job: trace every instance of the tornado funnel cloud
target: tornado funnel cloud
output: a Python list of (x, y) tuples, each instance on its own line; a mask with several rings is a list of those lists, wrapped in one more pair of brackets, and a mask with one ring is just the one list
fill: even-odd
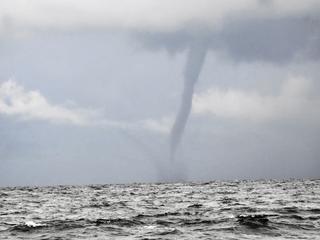
[(206, 56), (207, 48), (204, 44), (198, 43), (197, 44), (193, 44), (190, 48), (188, 53), (187, 58), (186, 64), (184, 72), (184, 84), (180, 107), (178, 112), (173, 126), (171, 130), (170, 139), (170, 156), (172, 162), (174, 159), (177, 148), (180, 142), (192, 107), (192, 101), (194, 90), (194, 86), (198, 79)]

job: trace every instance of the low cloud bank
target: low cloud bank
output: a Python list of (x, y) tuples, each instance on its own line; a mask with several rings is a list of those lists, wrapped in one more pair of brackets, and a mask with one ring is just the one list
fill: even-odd
[(91, 111), (85, 109), (77, 108), (68, 108), (63, 106), (52, 104), (38, 91), (29, 91), (19, 84), (12, 80), (9, 80), (0, 84), (0, 114), (12, 116), (16, 116), (23, 120), (45, 120), (54, 123), (67, 123), (75, 125), (86, 125), (90, 124), (92, 118), (95, 113)]
[(167, 117), (156, 119), (151, 118), (129, 123), (130, 122), (108, 120), (103, 115), (102, 111), (94, 109), (89, 109), (81, 108), (76, 106), (70, 107), (50, 103), (39, 91), (26, 89), (13, 80), (9, 80), (0, 84), (0, 115), (11, 116), (23, 121), (36, 120), (40, 120), (55, 124), (66, 124), (84, 127), (92, 126), (95, 127), (107, 127), (131, 130), (137, 130), (141, 129), (161, 134), (168, 134), (172, 124), (172, 119)]
[(195, 95), (193, 103), (193, 113), (200, 115), (208, 115), (213, 117), (217, 117), (250, 121), (262, 122), (280, 120), (298, 120), (307, 123), (311, 123), (318, 124), (320, 119), (320, 98), (312, 93), (312, 82), (306, 79), (300, 78), (291, 78), (284, 82), (278, 95), (262, 95), (255, 91), (246, 91), (234, 89), (227, 89), (225, 90), (213, 87), (202, 93), (199, 93)]

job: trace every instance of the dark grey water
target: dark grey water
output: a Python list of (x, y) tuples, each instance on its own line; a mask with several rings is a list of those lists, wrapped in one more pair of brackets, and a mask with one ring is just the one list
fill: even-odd
[(6, 188), (0, 189), (0, 239), (320, 239), (320, 180), (293, 180), (291, 181), (244, 181), (196, 183), (111, 185), (40, 187), (28, 187)]

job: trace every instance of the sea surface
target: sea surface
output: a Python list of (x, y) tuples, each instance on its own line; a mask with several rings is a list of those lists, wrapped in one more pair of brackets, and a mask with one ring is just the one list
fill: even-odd
[(20, 187), (0, 188), (0, 239), (151, 239), (320, 239), (320, 180), (294, 180), (284, 181), (262, 180), (260, 181), (217, 181), (202, 183), (144, 184), (37, 187)]

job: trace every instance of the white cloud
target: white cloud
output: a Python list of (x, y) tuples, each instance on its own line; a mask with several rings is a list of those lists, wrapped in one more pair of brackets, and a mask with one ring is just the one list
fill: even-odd
[(44, 120), (49, 121), (55, 123), (67, 123), (77, 125), (89, 125), (97, 114), (96, 112), (84, 109), (76, 108), (69, 108), (62, 106), (56, 105), (49, 103), (45, 97), (41, 93), (37, 91), (28, 91), (14, 81), (13, 80), (9, 80), (0, 84), (0, 114), (3, 114), (11, 116), (16, 116), (24, 120), (29, 120), (33, 119)]
[(319, 6), (319, 1), (315, 0), (280, 0), (268, 1), (273, 4), (258, 4), (262, 1), (254, 0), (233, 0), (223, 1), (201, 0), (94, 0), (5, 0), (1, 0), (0, 5), (0, 33), (8, 32), (25, 32), (50, 29), (67, 30), (81, 28), (106, 28), (117, 29), (121, 28), (134, 30), (163, 31), (174, 31), (189, 26), (189, 22), (194, 22), (207, 25), (211, 27), (219, 26), (222, 20), (233, 15), (241, 16), (249, 14), (256, 17), (266, 16), (271, 17), (281, 17), (306, 12), (310, 12)]
[(73, 103), (73, 107), (69, 107), (52, 104), (38, 91), (29, 91), (19, 84), (12, 80), (9, 80), (0, 84), (0, 115), (14, 116), (22, 120), (42, 120), (57, 124), (68, 124), (80, 126), (91, 126), (104, 128), (105, 127), (116, 128), (126, 130), (141, 130), (141, 129), (154, 132), (160, 134), (168, 134), (170, 130), (173, 120), (172, 118), (165, 117), (158, 119), (153, 119), (151, 118), (134, 122), (118, 121), (109, 120), (103, 117), (102, 111), (79, 108)]
[(159, 119), (148, 119), (141, 121), (140, 120), (140, 124), (144, 129), (148, 130), (162, 134), (169, 134), (173, 124), (173, 118), (171, 117), (163, 117)]
[(283, 119), (287, 119), (303, 121), (309, 123), (318, 123), (320, 119), (320, 97), (312, 95), (312, 85), (310, 81), (302, 78), (291, 78), (285, 81), (279, 94), (277, 95), (262, 95), (257, 92), (252, 92), (233, 89), (223, 90), (216, 88), (212, 88), (203, 93), (197, 94), (195, 95), (193, 103), (193, 113), (203, 115), (212, 115), (216, 117), (254, 121), (269, 121)]

